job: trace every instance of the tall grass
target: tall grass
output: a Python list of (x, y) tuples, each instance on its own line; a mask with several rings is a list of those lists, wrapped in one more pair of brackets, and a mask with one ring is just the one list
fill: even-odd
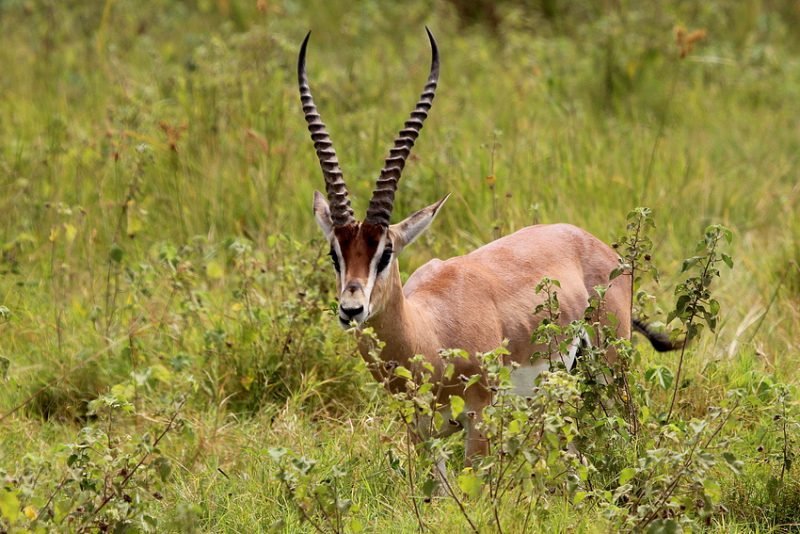
[[(314, 96), (334, 139), (357, 212), (364, 210), (383, 157), (424, 82), (429, 62), (423, 25), (432, 27), (442, 51), (442, 72), (436, 102), (400, 185), (395, 211), (399, 218), (451, 192), (453, 196), (429, 233), (400, 258), (404, 275), (434, 256), (449, 257), (532, 223), (571, 222), (610, 242), (625, 228), (627, 211), (640, 204), (654, 208), (654, 260), (662, 271), (655, 316), (664, 319), (681, 262), (707, 224), (718, 221), (733, 229), (736, 269), (715, 287), (724, 315), (717, 332), (696, 342), (683, 370), (687, 402), (675, 409), (698, 413), (726, 387), (768, 380), (796, 385), (800, 291), (797, 165), (800, 152), (800, 67), (793, 2), (613, 3), (498, 2), (496, 24), (460, 19), (457, 2), (312, 2), (223, 0), (83, 3), (0, 1), (0, 95), (0, 365), (0, 445), (0, 473), (12, 474), (25, 457), (53, 461), (42, 471), (55, 488), (60, 480), (59, 444), (75, 443), (80, 428), (103, 418), (89, 403), (134, 376), (133, 414), (119, 419), (119, 434), (139, 435), (156, 422), (165, 423), (177, 394), (188, 395), (178, 432), (161, 445), (177, 467), (149, 511), (165, 525), (172, 505), (183, 502), (178, 530), (191, 523), (206, 531), (269, 524), (281, 518), (289, 531), (299, 524), (274, 479), (266, 448), (286, 442), (331, 466), (344, 461), (353, 468), (353, 494), (367, 521), (405, 531), (416, 527), (407, 493), (387, 485), (379, 444), (398, 440), (398, 424), (378, 408), (382, 399), (329, 313), (333, 283), (310, 208), (313, 191), (324, 186), (300, 111), (294, 71), (299, 41), (312, 28), (308, 67)], [(741, 525), (786, 523), (791, 517), (767, 513), (766, 484), (753, 466), (748, 479), (728, 489), (747, 504), (724, 519)], [(742, 441), (766, 456), (782, 449), (773, 428), (743, 428)], [(544, 518), (540, 528), (602, 530), (592, 517), (573, 517), (566, 502), (563, 513)], [(681, 60), (674, 28), (705, 29), (708, 37)], [(435, 529), (460, 528), (455, 511), (444, 505), (431, 512)], [(796, 511), (798, 479), (791, 469), (783, 500)]]

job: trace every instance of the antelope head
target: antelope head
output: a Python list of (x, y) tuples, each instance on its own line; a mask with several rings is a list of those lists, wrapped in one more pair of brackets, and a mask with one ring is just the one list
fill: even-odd
[(414, 109), (397, 136), (377, 180), (364, 221), (358, 221), (354, 218), (347, 190), (332, 141), (318, 112), (311, 93), (305, 67), (306, 52), (310, 31), (301, 45), (298, 63), (298, 80), (303, 110), (325, 180), (327, 199), (317, 190), (314, 195), (313, 208), (316, 220), (330, 245), (330, 254), (336, 275), (339, 304), (339, 321), (345, 328), (353, 321), (359, 326), (382, 311), (393, 290), (401, 287), (396, 259), (398, 254), (430, 225), (447, 197), (413, 214), (398, 224), (390, 224), (395, 194), (404, 166), (432, 105), (439, 75), (439, 58), (436, 42), (431, 32), (426, 28), (432, 51), (431, 68), (427, 83)]

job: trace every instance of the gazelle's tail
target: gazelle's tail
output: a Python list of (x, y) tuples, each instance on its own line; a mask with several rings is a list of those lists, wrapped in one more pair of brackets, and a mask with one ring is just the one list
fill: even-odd
[(636, 318), (632, 320), (633, 329), (645, 336), (650, 342), (656, 351), (661, 352), (666, 352), (681, 349), (685, 343), (685, 340), (672, 340), (667, 334), (653, 330), (651, 326)]

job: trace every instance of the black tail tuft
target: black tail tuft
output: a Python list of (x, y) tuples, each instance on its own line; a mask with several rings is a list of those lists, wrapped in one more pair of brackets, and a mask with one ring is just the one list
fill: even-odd
[(662, 332), (657, 332), (653, 330), (651, 326), (638, 319), (634, 318), (632, 322), (634, 329), (646, 337), (650, 342), (656, 351), (661, 352), (666, 352), (681, 349), (686, 341), (683, 340), (673, 341), (670, 336)]

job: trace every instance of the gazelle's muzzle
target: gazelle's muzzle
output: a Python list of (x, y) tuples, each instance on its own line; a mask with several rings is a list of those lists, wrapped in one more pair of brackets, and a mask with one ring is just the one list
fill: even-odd
[(367, 318), (369, 309), (369, 299), (364, 289), (363, 284), (357, 281), (351, 281), (347, 283), (340, 296), (339, 303), (339, 316), (340, 324), (344, 327), (348, 327), (353, 320), (360, 326)]

